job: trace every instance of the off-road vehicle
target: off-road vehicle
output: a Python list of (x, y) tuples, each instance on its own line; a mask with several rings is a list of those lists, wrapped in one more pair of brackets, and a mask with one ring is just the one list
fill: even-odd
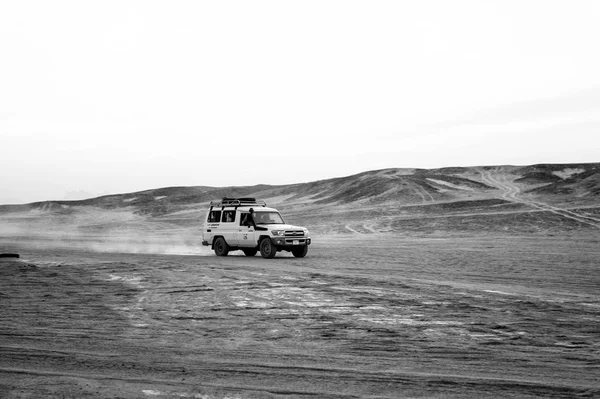
[(254, 198), (224, 198), (219, 201), (211, 201), (202, 233), (202, 245), (211, 246), (217, 256), (226, 256), (230, 251), (242, 250), (246, 256), (254, 256), (259, 250), (263, 258), (272, 258), (280, 251), (289, 251), (296, 257), (303, 257), (307, 254), (311, 239), (306, 228), (286, 224), (277, 209), (267, 207), (265, 201), (258, 201)]

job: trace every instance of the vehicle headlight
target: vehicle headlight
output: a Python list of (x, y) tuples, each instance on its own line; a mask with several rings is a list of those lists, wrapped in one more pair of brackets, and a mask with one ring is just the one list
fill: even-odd
[(309, 236), (309, 232), (308, 229), (304, 229), (304, 234), (307, 238)]
[(272, 230), (271, 233), (275, 236), (284, 236), (284, 230)]

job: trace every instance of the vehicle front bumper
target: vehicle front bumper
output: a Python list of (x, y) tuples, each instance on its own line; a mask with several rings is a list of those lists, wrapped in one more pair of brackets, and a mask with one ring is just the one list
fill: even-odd
[(290, 248), (303, 246), (311, 244), (311, 237), (294, 237), (276, 236), (271, 238), (272, 242), (277, 246), (282, 247), (290, 247)]

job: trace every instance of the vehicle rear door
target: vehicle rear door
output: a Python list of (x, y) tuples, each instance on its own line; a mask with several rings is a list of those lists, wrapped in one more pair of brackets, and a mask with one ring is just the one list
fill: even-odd
[(219, 232), (225, 239), (227, 243), (231, 246), (237, 246), (236, 242), (237, 224), (235, 219), (236, 211), (234, 210), (223, 210), (222, 213), (221, 222), (219, 228)]
[(220, 225), (221, 215), (221, 210), (216, 209), (215, 211), (211, 209), (208, 213), (206, 222), (205, 223), (203, 231), (203, 240), (207, 242), (207, 243), (212, 245), (213, 237), (218, 229)]

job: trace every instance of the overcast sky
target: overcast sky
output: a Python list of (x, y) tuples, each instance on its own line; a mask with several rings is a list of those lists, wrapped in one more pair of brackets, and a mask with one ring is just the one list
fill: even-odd
[(224, 186), (304, 182), (390, 167), (434, 167), (509, 164), (600, 162), (600, 1), (446, 1), (283, 1), (48, 1), (0, 0), (0, 203), (76, 198), (178, 185)]

